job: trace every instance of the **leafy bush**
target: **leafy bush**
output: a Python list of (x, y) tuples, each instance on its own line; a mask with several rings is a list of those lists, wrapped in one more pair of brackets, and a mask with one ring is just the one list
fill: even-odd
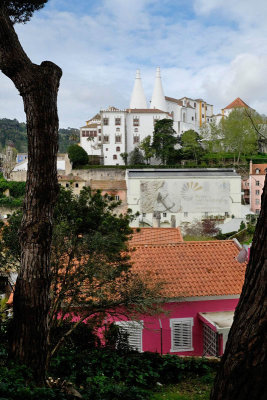
[(76, 168), (77, 166), (84, 165), (88, 164), (88, 155), (86, 151), (80, 146), (76, 144), (69, 146), (68, 151), (68, 155), (71, 162), (72, 162), (73, 168)]

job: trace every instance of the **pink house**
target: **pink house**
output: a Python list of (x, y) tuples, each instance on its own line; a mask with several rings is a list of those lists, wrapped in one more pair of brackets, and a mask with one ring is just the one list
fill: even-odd
[(126, 212), (128, 208), (127, 201), (127, 190), (126, 181), (124, 180), (90, 180), (90, 186), (92, 190), (100, 190), (102, 194), (103, 195), (107, 194), (113, 196), (116, 200), (120, 200), (121, 204), (117, 209), (118, 214)]
[(250, 163), (250, 173), (249, 177), (250, 197), (250, 209), (257, 214), (261, 213), (260, 212), (261, 206), (261, 197), (264, 185), (266, 173), (267, 173), (267, 164), (253, 164), (251, 160)]
[[(139, 321), (125, 321), (115, 319), (115, 323), (128, 332), (129, 336), (129, 344), (140, 351), (147, 351), (192, 356), (198, 356), (207, 355), (218, 356), (222, 355), (232, 322), (234, 311), (240, 295), (244, 279), (246, 264), (240, 264), (236, 259), (240, 249), (237, 243), (231, 240), (224, 241), (184, 242), (180, 239), (180, 231), (175, 228), (141, 228), (140, 232), (135, 232), (132, 243), (136, 250), (132, 253), (133, 270), (140, 274), (149, 273), (152, 282), (163, 282), (162, 297), (164, 301), (164, 314), (155, 316), (142, 316)], [(166, 243), (168, 237), (172, 240)]]

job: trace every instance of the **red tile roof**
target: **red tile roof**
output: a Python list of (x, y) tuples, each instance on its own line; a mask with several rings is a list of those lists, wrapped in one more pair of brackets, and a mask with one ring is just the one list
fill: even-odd
[(183, 242), (183, 238), (181, 232), (179, 228), (139, 228), (135, 229), (130, 243), (131, 246), (135, 246), (145, 244), (169, 244)]
[(141, 245), (135, 246), (136, 250), (132, 253), (133, 271), (139, 273), (149, 273), (153, 282), (163, 282), (162, 297), (172, 299), (191, 297), (210, 296), (239, 295), (243, 286), (246, 263), (241, 264), (236, 261), (236, 257), (240, 251), (234, 241), (228, 240), (226, 241), (185, 242), (167, 245)]
[(165, 95), (165, 99), (168, 101), (176, 103), (181, 106), (183, 106), (183, 102), (179, 99), (174, 98), (166, 96)]
[(247, 108), (250, 108), (243, 100), (238, 97), (239, 98), (237, 98), (227, 106), (223, 109), (241, 108), (243, 107)]
[[(267, 164), (252, 164), (252, 174), (259, 175), (266, 175), (267, 171)], [(257, 168), (259, 171), (259, 173), (256, 173)]]
[(125, 190), (127, 189), (125, 180), (91, 180), (90, 183), (91, 188), (94, 190)]
[(157, 109), (127, 109), (128, 112), (131, 113), (159, 113), (169, 114), (170, 113)]

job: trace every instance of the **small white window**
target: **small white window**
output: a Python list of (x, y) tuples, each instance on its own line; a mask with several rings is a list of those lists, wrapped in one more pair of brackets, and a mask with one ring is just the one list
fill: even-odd
[(120, 330), (127, 333), (128, 335), (128, 343), (131, 348), (140, 352), (142, 352), (142, 339), (143, 321), (138, 321), (140, 322), (134, 321), (118, 321), (114, 323), (118, 326), (119, 326)]
[(256, 186), (260, 186), (260, 181), (256, 181)]
[(115, 200), (117, 201), (121, 200), (120, 199), (119, 195), (115, 195)]
[(258, 199), (255, 200), (256, 205), (259, 205), (260, 204), (260, 200)]
[(256, 174), (259, 174), (260, 173), (260, 169), (257, 168), (256, 170)]
[(255, 194), (258, 195), (260, 194), (260, 191), (258, 190), (257, 189)]
[(181, 318), (177, 319), (170, 319), (171, 335), (171, 352), (193, 351), (192, 334), (193, 322), (193, 318)]
[(163, 213), (163, 217), (167, 217), (167, 213)]

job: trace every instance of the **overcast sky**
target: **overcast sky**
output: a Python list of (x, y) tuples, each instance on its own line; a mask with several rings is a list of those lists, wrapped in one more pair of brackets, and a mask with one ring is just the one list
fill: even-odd
[[(267, 0), (49, 0), (44, 9), (36, 13), (30, 22), (25, 25), (16, 25), (16, 30), (24, 48), (33, 62), (40, 63), (44, 60), (51, 60), (60, 66), (63, 70), (58, 103), (59, 109), (60, 127), (80, 127), (101, 108), (105, 108), (111, 105), (122, 108), (128, 108), (136, 70), (140, 68), (146, 96), (149, 101), (152, 94), (156, 67), (160, 65), (165, 95), (177, 98), (185, 96), (195, 98), (203, 98), (218, 111), (239, 96), (258, 112), (267, 114)], [(12, 83), (0, 72), (0, 118), (15, 118), (21, 121), (25, 121), (22, 102)]]

